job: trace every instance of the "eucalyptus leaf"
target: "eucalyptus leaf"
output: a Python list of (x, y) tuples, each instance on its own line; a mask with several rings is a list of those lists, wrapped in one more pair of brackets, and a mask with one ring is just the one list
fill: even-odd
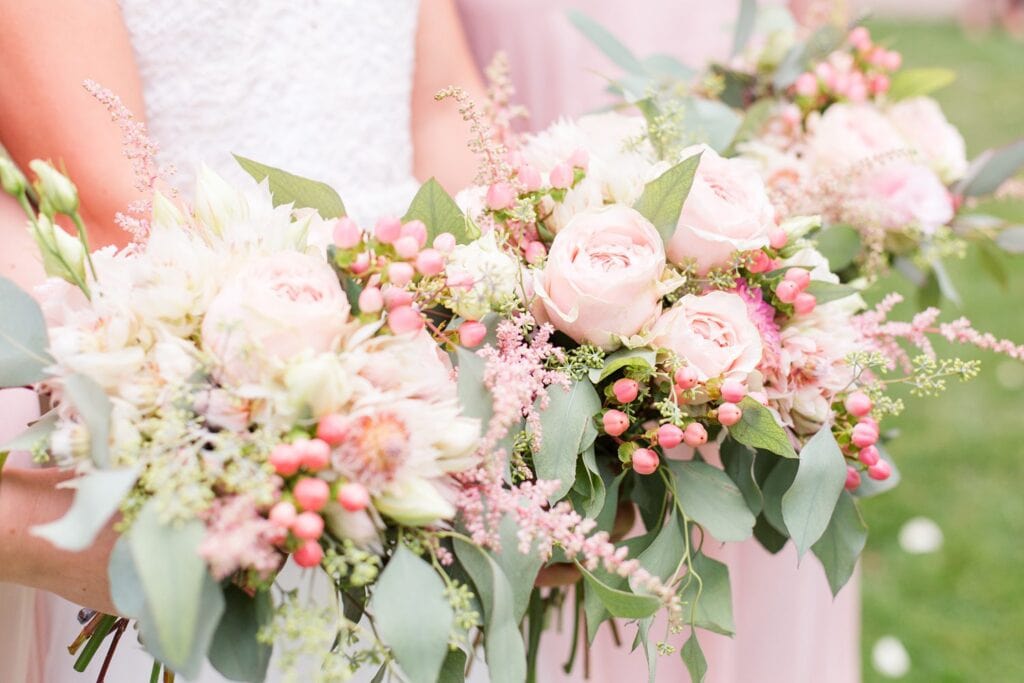
[(814, 236), (816, 247), (828, 260), (830, 268), (833, 272), (838, 272), (851, 265), (861, 250), (862, 246), (860, 235), (851, 225), (837, 224), (822, 230)]
[(414, 197), (402, 221), (420, 220), (426, 225), (429, 243), (440, 234), (446, 232), (450, 233), (455, 237), (458, 244), (466, 244), (472, 240), (466, 217), (452, 198), (435, 178), (431, 178), (423, 184)]
[(995, 247), (993, 242), (984, 239), (977, 242), (978, 248), (978, 256), (985, 270), (999, 285), (1004, 291), (1008, 289), (1009, 285), (1009, 276), (1000, 251)]
[(107, 571), (110, 587), (112, 602), (118, 613), (137, 620), (145, 614), (145, 596), (132, 553), (130, 542), (128, 536), (122, 535), (116, 539), (110, 554)]
[(30, 451), (50, 436), (55, 429), (58, 419), (58, 415), (56, 411), (51, 410), (20, 433), (0, 446), (0, 452), (5, 454), (14, 451)]
[(684, 579), (684, 588), (679, 595), (684, 605), (684, 622), (692, 621), (694, 625), (723, 635), (731, 636), (735, 631), (733, 615), (729, 571), (727, 566), (698, 552), (691, 557), (692, 570), (702, 581)]
[(273, 206), (292, 204), (296, 208), (313, 208), (324, 218), (338, 218), (346, 215), (345, 207), (338, 193), (326, 183), (305, 178), (271, 166), (234, 154), (236, 160), (243, 169), (258, 182), (267, 180), (272, 197)]
[(583, 576), (588, 591), (592, 591), (605, 607), (613, 616), (621, 618), (642, 618), (650, 616), (658, 610), (661, 604), (658, 598), (648, 595), (638, 595), (628, 591), (611, 587), (583, 567), (577, 564), (579, 570)]
[(962, 300), (957, 289), (943, 263), (939, 259), (935, 259), (931, 263), (940, 292), (943, 296), (958, 307), (962, 307)]
[[(761, 488), (764, 502), (762, 514), (769, 524), (781, 534), (788, 538), (790, 534), (786, 527), (782, 512), (782, 499), (794, 481), (799, 465), (799, 461), (786, 459), (780, 461), (770, 472)], [(757, 459), (762, 458), (759, 453)]]
[(79, 552), (91, 546), (99, 533), (116, 512), (138, 477), (138, 473), (132, 469), (95, 470), (67, 482), (63, 486), (76, 490), (70, 509), (59, 520), (31, 528), (31, 534), (46, 539), (59, 548), (72, 552)]
[(826, 531), (812, 547), (812, 551), (822, 563), (833, 595), (836, 596), (852, 575), (867, 540), (867, 527), (852, 496), (844, 491), (839, 497)]
[(818, 280), (812, 280), (806, 289), (807, 293), (812, 294), (816, 299), (818, 304), (822, 304), (842, 299), (859, 293), (860, 290), (853, 286)]
[(0, 319), (4, 320), (0, 328), (0, 388), (28, 386), (46, 378), (45, 369), (54, 362), (47, 350), (49, 345), (44, 317), (36, 301), (12, 281), (0, 276)]
[(579, 10), (570, 10), (567, 15), (572, 24), (613, 62), (631, 74), (643, 74), (645, 70), (642, 64), (628, 47), (623, 44), (606, 28)]
[(768, 552), (775, 554), (782, 550), (788, 541), (788, 537), (780, 533), (770, 524), (762, 513), (757, 518), (754, 529), (754, 537)]
[(989, 150), (985, 152), (973, 161), (965, 176), (956, 187), (956, 193), (966, 196), (979, 196), (992, 194), (1008, 179), (1016, 174), (1024, 165), (1024, 138), (1001, 148)]
[(260, 629), (270, 623), (273, 618), (273, 606), (270, 594), (265, 590), (258, 590), (252, 597), (233, 584), (228, 584), (224, 590), (226, 608), (214, 635), (208, 655), (211, 665), (228, 680), (250, 683), (262, 683), (265, 679), (273, 647), (258, 640), (257, 635)]
[(1014, 254), (1019, 254), (1024, 253), (1024, 226), (1015, 226), (1003, 230), (996, 236), (995, 240), (997, 245), (1004, 251)]
[(449, 635), (454, 621), (454, 614), (445, 593), (444, 583), (431, 566), (400, 544), (379, 578), (370, 606), (382, 642), (391, 649), (400, 667), (411, 683), (435, 683), (447, 655)]
[(440, 673), (438, 679), (438, 683), (464, 683), (465, 679), (465, 670), (467, 659), (466, 653), (461, 649), (449, 650), (445, 659)]
[(512, 590), (515, 622), (521, 621), (528, 607), (535, 580), (544, 561), (538, 552), (524, 553), (519, 551), (518, 525), (511, 516), (506, 515), (502, 520), (499, 527), (501, 546), (501, 552), (495, 554), (494, 559), (500, 566), (508, 580)]
[(634, 205), (635, 209), (652, 223), (667, 244), (675, 233), (681, 212), (690, 190), (700, 161), (701, 153), (688, 157), (666, 171), (657, 178), (647, 183), (641, 196)]
[(676, 496), (687, 516), (702, 526), (719, 541), (725, 542), (745, 540), (751, 536), (755, 518), (749, 509), (739, 488), (723, 471), (703, 462), (669, 460), (668, 464), (672, 473)]
[(462, 414), (480, 420), (481, 424), (487, 425), (493, 416), (493, 405), (492, 396), (484, 384), (483, 379), (485, 367), (485, 361), (474, 352), (461, 346), (456, 346), (455, 350), (458, 370), (457, 390)]
[(730, 146), (742, 125), (742, 117), (733, 109), (720, 101), (688, 96), (682, 101), (683, 113), (681, 125), (683, 136), (682, 142), (686, 145), (704, 143), (719, 153), (724, 153)]
[(576, 380), (568, 391), (559, 386), (553, 385), (548, 389), (549, 407), (541, 414), (542, 436), (541, 448), (534, 454), (534, 464), (538, 478), (544, 480), (559, 480), (559, 487), (551, 494), (551, 501), (559, 500), (572, 488), (576, 474), (576, 456), (580, 453), (587, 426), (601, 407), (601, 402), (592, 384), (586, 380)]
[(634, 651), (636, 647), (636, 641), (642, 643), (645, 656), (648, 666), (648, 683), (656, 683), (656, 673), (658, 657), (659, 655), (657, 650), (656, 643), (650, 636), (649, 632), (654, 620), (653, 616), (637, 621), (638, 632), (634, 644)]
[(798, 555), (802, 555), (821, 537), (828, 525), (837, 501), (843, 490), (847, 472), (845, 458), (833, 435), (830, 424), (825, 424), (801, 449), (797, 473), (792, 484), (783, 496), (781, 508), (785, 526), (796, 545)]
[(680, 654), (687, 669), (692, 683), (703, 683), (705, 677), (707, 672), (707, 662), (699, 643), (695, 630), (694, 630), (682, 648)]
[(735, 152), (736, 146), (743, 142), (757, 137), (766, 124), (771, 118), (779, 104), (777, 100), (765, 98), (757, 101), (744, 112), (742, 120), (729, 147), (730, 152)]
[(109, 466), (109, 436), (112, 405), (103, 388), (90, 378), (80, 373), (67, 378), (64, 383), (64, 388), (68, 398), (83, 420), (88, 430), (90, 442), (90, 457), (98, 467), (104, 468)]
[(755, 27), (757, 16), (757, 4), (756, 0), (739, 0), (739, 11), (734, 33), (731, 54), (734, 57), (740, 54), (746, 46), (750, 39)]
[(663, 582), (667, 582), (673, 577), (680, 567), (686, 549), (685, 532), (674, 507), (667, 520), (652, 542), (641, 552), (637, 558), (641, 565), (651, 574), (657, 577)]
[(763, 449), (787, 458), (796, 458), (797, 454), (793, 447), (788, 435), (769, 410), (750, 397), (745, 397), (739, 405), (742, 411), (741, 420), (728, 428), (728, 434), (738, 442), (757, 449)]
[(719, 451), (723, 469), (740, 490), (749, 509), (755, 516), (760, 514), (763, 504), (763, 498), (759, 487), (753, 476), (754, 452), (750, 449), (731, 438), (727, 437), (722, 443)]
[(656, 352), (645, 348), (632, 349), (624, 348), (605, 356), (603, 368), (597, 368), (589, 370), (589, 377), (592, 383), (596, 384), (604, 380), (620, 370), (630, 367), (634, 367), (644, 370), (653, 370), (656, 363)]
[(893, 74), (887, 96), (891, 101), (895, 101), (928, 95), (949, 85), (955, 81), (956, 77), (955, 71), (944, 68), (913, 68), (900, 70)]

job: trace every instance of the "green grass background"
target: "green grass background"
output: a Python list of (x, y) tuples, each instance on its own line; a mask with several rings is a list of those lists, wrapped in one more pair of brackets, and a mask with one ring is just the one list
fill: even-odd
[[(982, 376), (967, 385), (956, 383), (939, 399), (912, 399), (905, 414), (892, 422), (902, 435), (890, 448), (904, 476), (898, 489), (866, 502), (863, 509), (871, 531), (863, 562), (863, 680), (886, 681), (871, 665), (871, 647), (881, 635), (894, 635), (905, 644), (913, 664), (903, 680), (916, 683), (1024, 681), (1024, 498), (1021, 487), (1024, 470), (1024, 364), (971, 350), (956, 351), (960, 357), (983, 359)], [(1001, 34), (967, 35), (955, 24), (871, 22), (873, 37), (903, 52), (905, 66), (944, 66), (958, 71), (957, 82), (936, 94), (949, 119), (963, 131), (970, 155), (1024, 136), (1024, 44)], [(1024, 342), (1024, 258), (1007, 258), (1008, 284), (1005, 290), (988, 277), (976, 252), (961, 261), (947, 263), (963, 297), (963, 311), (944, 301), (945, 318), (966, 314), (978, 328)], [(937, 554), (907, 555), (896, 542), (899, 529), (908, 519), (918, 515), (930, 517), (942, 527), (946, 542)], [(880, 288), (908, 290), (897, 279), (889, 279)]]

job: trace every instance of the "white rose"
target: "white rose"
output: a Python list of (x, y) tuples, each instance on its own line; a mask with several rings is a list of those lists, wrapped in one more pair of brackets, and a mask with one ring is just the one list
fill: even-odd
[(939, 176), (944, 183), (950, 184), (963, 177), (968, 165), (964, 140), (957, 128), (950, 124), (936, 101), (927, 97), (918, 97), (896, 102), (887, 109), (888, 118), (905, 138), (909, 146), (915, 150)]

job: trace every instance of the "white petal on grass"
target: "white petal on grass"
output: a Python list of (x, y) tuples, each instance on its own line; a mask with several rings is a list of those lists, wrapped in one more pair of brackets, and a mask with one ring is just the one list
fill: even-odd
[(1019, 361), (1009, 359), (1005, 359), (998, 364), (995, 372), (997, 381), (1003, 388), (1011, 390), (1018, 389), (1024, 387), (1024, 364)]
[(885, 636), (877, 640), (872, 650), (872, 660), (874, 668), (882, 675), (889, 678), (901, 678), (908, 673), (911, 663), (909, 655), (901, 641), (893, 636)]
[(898, 540), (901, 547), (905, 552), (912, 554), (926, 554), (938, 551), (943, 544), (944, 538), (942, 530), (932, 519), (925, 517), (914, 517), (906, 522), (900, 530)]

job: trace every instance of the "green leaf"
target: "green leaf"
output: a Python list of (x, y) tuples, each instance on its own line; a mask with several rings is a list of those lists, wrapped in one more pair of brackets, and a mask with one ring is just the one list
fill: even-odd
[(465, 679), (465, 670), (467, 659), (466, 653), (460, 649), (455, 649), (448, 652), (445, 659), (440, 673), (438, 679), (438, 683), (464, 683)]
[(751, 536), (755, 519), (748, 507), (740, 490), (723, 471), (703, 462), (669, 460), (668, 464), (672, 473), (676, 496), (687, 516), (702, 526), (719, 541), (725, 542), (745, 540)]
[(798, 468), (794, 481), (782, 498), (782, 514), (785, 525), (796, 545), (798, 555), (802, 555), (821, 537), (828, 525), (837, 501), (843, 490), (847, 471), (845, 459), (832, 433), (831, 425), (826, 424), (801, 448)]
[(684, 621), (689, 622), (692, 615), (694, 625), (723, 635), (731, 636), (735, 630), (732, 608), (731, 590), (728, 566), (697, 552), (691, 559), (693, 571), (701, 578), (701, 583), (694, 579), (687, 584), (684, 579), (685, 589), (681, 591), (680, 598), (688, 606), (684, 607)]
[(734, 57), (743, 51), (750, 39), (755, 27), (757, 16), (757, 4), (756, 0), (740, 0), (739, 5), (739, 11), (734, 33), (732, 47), (730, 55)]
[(859, 293), (859, 289), (853, 286), (841, 284), (818, 280), (812, 280), (809, 284), (806, 290), (810, 294), (814, 295), (820, 305), (821, 304), (842, 299)]
[(743, 117), (730, 146), (730, 152), (734, 152), (738, 144), (757, 137), (766, 124), (772, 117), (779, 102), (773, 99), (765, 98), (757, 101), (745, 111)]
[(797, 458), (796, 453), (785, 430), (779, 425), (770, 411), (752, 398), (746, 396), (739, 405), (742, 411), (742, 416), (739, 422), (727, 428), (728, 433), (732, 438), (741, 443), (756, 449), (763, 449), (787, 458)]
[(435, 683), (447, 654), (449, 636), (454, 620), (452, 608), (444, 594), (445, 585), (432, 567), (400, 544), (379, 578), (371, 603), (371, 611), (374, 615), (378, 631), (384, 644), (390, 647), (400, 667), (412, 683)]
[(816, 30), (803, 44), (799, 44), (790, 49), (777, 68), (772, 81), (775, 90), (783, 90), (792, 85), (800, 74), (809, 69), (812, 63), (824, 57), (835, 50), (846, 37), (846, 31), (828, 24)]
[[(578, 458), (575, 482), (569, 493), (574, 506), (587, 518), (595, 518), (603, 508), (606, 494), (604, 482), (597, 468), (594, 446), (590, 445), (583, 450)], [(593, 429), (592, 425), (588, 424), (589, 428)]]
[(780, 533), (770, 524), (763, 513), (757, 517), (757, 521), (754, 528), (754, 538), (769, 552), (776, 555), (787, 543), (788, 537)]
[(44, 379), (46, 375), (45, 369), (54, 362), (47, 350), (49, 344), (45, 322), (40, 308), (33, 298), (9, 279), (0, 276), (0, 319), (4, 320), (0, 328), (0, 388), (17, 387), (33, 384)]
[(82, 418), (88, 430), (90, 441), (90, 455), (94, 463), (99, 467), (104, 468), (109, 466), (109, 436), (112, 405), (103, 388), (86, 375), (77, 374), (65, 379), (64, 386), (68, 398)]
[(518, 525), (511, 516), (506, 515), (501, 521), (499, 529), (502, 551), (494, 555), (494, 559), (501, 567), (510, 584), (513, 597), (515, 623), (521, 621), (528, 607), (535, 580), (544, 561), (538, 553), (525, 553), (519, 552)]
[(142, 639), (148, 651), (168, 668), (187, 678), (196, 677), (209, 649), (216, 628), (224, 611), (225, 605), (223, 593), (208, 571), (197, 551), (205, 535), (205, 526), (197, 518), (174, 526), (160, 521), (155, 502), (151, 501), (143, 507), (127, 535), (134, 567), (144, 595), (144, 609), (138, 617)]
[(681, 126), (684, 144), (695, 144), (703, 142), (719, 153), (724, 153), (736, 136), (742, 124), (742, 116), (730, 107), (719, 101), (687, 96), (682, 102), (683, 112)]
[(267, 179), (274, 206), (293, 204), (295, 208), (313, 208), (324, 218), (338, 218), (346, 215), (346, 209), (338, 193), (326, 183), (305, 178), (274, 167), (268, 166), (244, 157), (234, 154), (236, 160), (243, 169), (258, 182)]
[(637, 559), (644, 568), (663, 582), (667, 582), (676, 572), (680, 567), (685, 551), (685, 534), (677, 513), (674, 507), (668, 519), (652, 542), (639, 555)]
[(952, 70), (944, 68), (916, 68), (901, 70), (893, 74), (887, 95), (890, 101), (895, 101), (928, 95), (953, 83), (956, 78), (956, 73)]
[(272, 647), (257, 640), (258, 631), (273, 619), (273, 604), (268, 591), (260, 590), (251, 596), (233, 584), (228, 584), (224, 590), (226, 608), (215, 633), (209, 651), (210, 664), (228, 680), (250, 683), (262, 683), (265, 679), (272, 651)]
[(485, 425), (489, 423), (493, 415), (493, 400), (483, 381), (485, 366), (484, 360), (474, 352), (461, 346), (456, 346), (456, 353), (458, 372), (457, 390), (462, 413), (466, 416), (478, 419)]
[(434, 178), (430, 178), (418, 190), (402, 220), (406, 222), (413, 220), (420, 220), (426, 225), (429, 243), (440, 234), (446, 232), (450, 233), (455, 237), (458, 244), (466, 244), (472, 240), (466, 217), (452, 198)]
[(1002, 290), (1008, 290), (1009, 284), (1009, 274), (1003, 261), (1003, 257), (1000, 251), (995, 247), (993, 242), (986, 239), (983, 239), (977, 242), (979, 259), (986, 272), (997, 282)]
[(577, 10), (570, 10), (567, 15), (572, 24), (613, 62), (628, 72), (634, 74), (643, 74), (645, 70), (642, 64), (632, 52), (607, 29), (583, 13)]
[(816, 247), (829, 261), (830, 269), (834, 272), (838, 272), (849, 266), (861, 251), (862, 245), (860, 235), (854, 228), (848, 225), (838, 224), (829, 227), (817, 233), (814, 237)]
[[(786, 459), (778, 462), (767, 477), (761, 487), (764, 503), (762, 513), (767, 522), (779, 532), (788, 538), (789, 534), (785, 524), (782, 512), (782, 498), (794, 481), (799, 465), (799, 461)], [(761, 454), (758, 454), (757, 459), (761, 459)]]
[(499, 565), (479, 547), (457, 537), (452, 540), (456, 555), (475, 585), (477, 595), (482, 604), (486, 623), (484, 632), (486, 659), (491, 680), (500, 683), (521, 683), (526, 677), (526, 666), (525, 649), (516, 617), (513, 592), (508, 580)]
[(957, 186), (955, 192), (965, 196), (978, 196), (992, 194), (1008, 179), (1017, 173), (1024, 164), (1024, 138), (1001, 148), (988, 150), (973, 161), (967, 173)]
[(653, 370), (656, 363), (656, 353), (648, 349), (627, 349), (623, 348), (606, 356), (603, 367), (599, 369), (590, 369), (589, 378), (593, 384), (597, 384), (615, 373), (628, 367), (634, 367), (644, 370)]
[(23, 431), (0, 446), (0, 453), (4, 454), (14, 451), (30, 451), (40, 443), (47, 439), (54, 430), (58, 420), (58, 415), (56, 411), (51, 410)]
[(995, 242), (1003, 251), (1014, 254), (1019, 254), (1024, 253), (1024, 226), (1015, 226), (1003, 230), (996, 236)]
[(680, 214), (689, 192), (702, 155), (698, 153), (683, 160), (646, 185), (641, 196), (634, 205), (635, 209), (652, 223), (667, 244), (675, 233)]
[(655, 641), (649, 637), (650, 628), (654, 621), (653, 616), (637, 621), (638, 632), (633, 647), (634, 651), (637, 645), (636, 640), (638, 640), (642, 643), (645, 656), (648, 666), (648, 683), (656, 683), (656, 672), (658, 657), (658, 653)]
[(135, 566), (129, 538), (124, 534), (117, 538), (111, 551), (108, 563), (108, 577), (112, 602), (119, 614), (136, 619), (143, 615), (145, 611), (145, 598), (144, 591)]
[(754, 454), (752, 450), (728, 436), (720, 445), (720, 453), (723, 469), (740, 490), (749, 509), (755, 516), (760, 514), (763, 504), (762, 494), (753, 475)]
[(692, 631), (689, 638), (681, 649), (681, 656), (690, 675), (691, 683), (702, 683), (707, 673), (707, 662), (698, 641), (696, 632)]
[(601, 407), (601, 402), (592, 384), (587, 380), (574, 382), (568, 391), (559, 386), (552, 385), (548, 391), (550, 402), (548, 408), (541, 414), (542, 442), (539, 451), (533, 455), (537, 478), (544, 480), (557, 480), (561, 483), (551, 497), (552, 502), (561, 499), (573, 486), (576, 474), (576, 458), (583, 448), (583, 441), (587, 426)]
[(812, 547), (812, 551), (822, 562), (833, 596), (837, 595), (852, 575), (867, 540), (867, 528), (852, 496), (844, 491), (839, 498), (825, 533)]
[(70, 509), (58, 520), (32, 528), (31, 533), (47, 540), (59, 548), (73, 552), (81, 551), (91, 546), (98, 534), (116, 512), (124, 498), (131, 489), (138, 477), (137, 471), (128, 469), (95, 470), (67, 482), (66, 487), (75, 489), (75, 495)]
[(609, 586), (581, 565), (577, 564), (589, 590), (593, 592), (612, 615), (621, 618), (642, 618), (650, 616), (659, 609), (660, 603), (657, 598), (649, 595), (639, 595)]
[(942, 295), (958, 307), (962, 307), (962, 300), (956, 287), (952, 279), (941, 260), (935, 258), (931, 263), (933, 272), (939, 287), (939, 290)]

